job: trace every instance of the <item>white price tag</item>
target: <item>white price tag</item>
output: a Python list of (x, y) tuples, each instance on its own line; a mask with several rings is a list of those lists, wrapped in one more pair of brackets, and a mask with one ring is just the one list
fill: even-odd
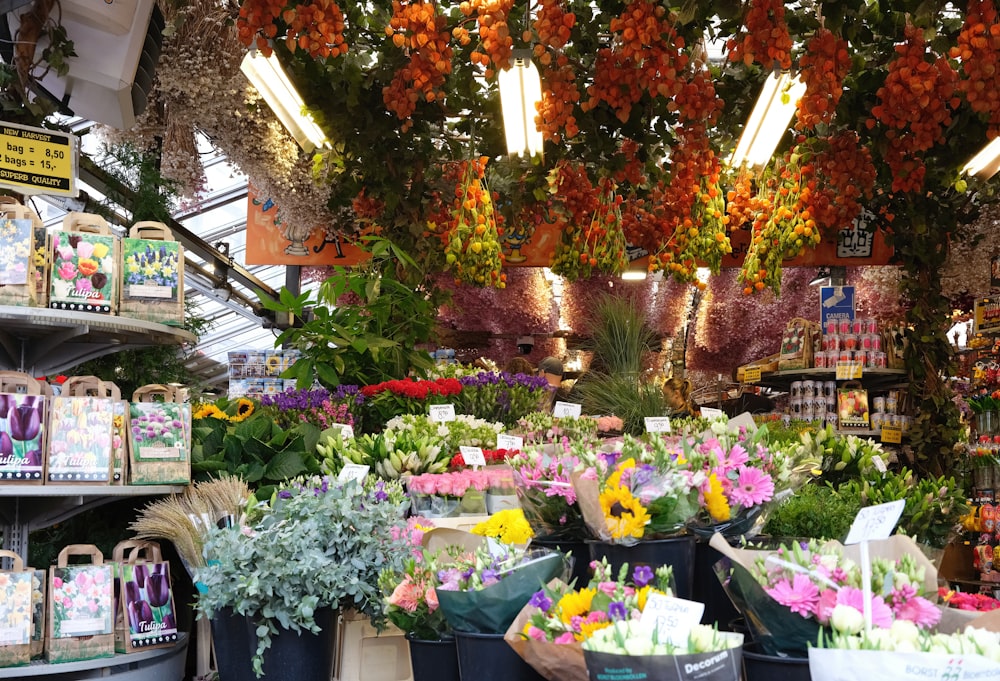
[(652, 433), (671, 433), (671, 426), (669, 417), (644, 417), (646, 431)]
[(523, 437), (504, 434), (498, 434), (497, 439), (497, 449), (514, 450), (519, 450), (523, 448)]
[(726, 417), (726, 415), (721, 409), (706, 407), (700, 407), (701, 417), (711, 420), (722, 417)]
[(352, 425), (336, 423), (330, 427), (339, 429), (339, 433), (341, 440), (345, 440), (353, 438), (355, 436)]
[(905, 500), (899, 500), (883, 504), (861, 508), (853, 522), (844, 544), (848, 545), (866, 541), (872, 541), (886, 539), (890, 536), (900, 518), (905, 506)]
[(431, 421), (438, 422), (448, 422), (455, 421), (456, 416), (454, 404), (440, 404), (438, 405), (430, 405), (429, 410), (429, 417)]
[(582, 411), (582, 406), (579, 404), (569, 403), (561, 401), (557, 401), (553, 408), (553, 417), (559, 418), (566, 417), (573, 417), (580, 418)]
[(668, 641), (677, 646), (687, 646), (690, 633), (693, 626), (700, 623), (705, 607), (703, 603), (676, 598), (654, 593), (650, 593), (641, 616), (641, 623), (656, 625), (659, 642)]
[(370, 468), (368, 465), (364, 465), (347, 462), (337, 477), (339, 482), (345, 482), (352, 480), (362, 483), (368, 475)]
[(875, 467), (879, 472), (883, 474), (887, 472), (887, 467), (880, 455), (874, 455), (872, 458), (872, 462)]
[(478, 466), (485, 466), (486, 462), (483, 449), (479, 447), (467, 446), (460, 446), (460, 452), (464, 460), (466, 465), (477, 467)]

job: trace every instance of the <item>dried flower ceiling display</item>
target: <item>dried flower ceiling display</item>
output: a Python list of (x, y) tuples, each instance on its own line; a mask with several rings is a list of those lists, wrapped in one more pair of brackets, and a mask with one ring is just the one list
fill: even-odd
[[(649, 267), (693, 284), (699, 264), (717, 272), (737, 229), (749, 233), (738, 286), (748, 295), (780, 288), (782, 262), (853, 224), (863, 205), (892, 239), (932, 215), (955, 233), (992, 198), (992, 188), (961, 169), (1000, 128), (1000, 29), (994, 0), (948, 3), (911, 0), (783, 3), (776, 0), (664, 3), (642, 0), (586, 2), (574, 0), (338, 3), (334, 0), (161, 0), (167, 24), (151, 105), (128, 137), (162, 145), (163, 170), (195, 195), (203, 181), (194, 150), (194, 130), (204, 131), (267, 195), (278, 197), (290, 220), (352, 237), (372, 228), (421, 252), (427, 263), (471, 284), (502, 287), (500, 247), (511, 238), (522, 244), (541, 222), (557, 225), (563, 235), (553, 263), (569, 280), (624, 268), (623, 242), (650, 253)], [(277, 57), (328, 142), (307, 154), (293, 141), (239, 70), (248, 49)], [(529, 115), (545, 141), (543, 156), (507, 156), (497, 77), (515, 62), (541, 71), (541, 100)], [(730, 166), (730, 155), (771, 72), (786, 72), (802, 97), (778, 88), (772, 98), (796, 105), (791, 123), (765, 124), (760, 135), (784, 132), (774, 153), (759, 165)], [(457, 169), (475, 160), (483, 181), (471, 184)]]

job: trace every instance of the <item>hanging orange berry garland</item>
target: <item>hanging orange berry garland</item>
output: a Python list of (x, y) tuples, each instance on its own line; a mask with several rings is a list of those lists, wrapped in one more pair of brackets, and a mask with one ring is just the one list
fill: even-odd
[(587, 222), (565, 222), (562, 231), (551, 268), (552, 272), (572, 281), (586, 278), (597, 272), (608, 274), (619, 274), (627, 268), (626, 241), (622, 227), (621, 205), (622, 199), (616, 192), (612, 180), (601, 180), (598, 204)]
[(500, 235), (492, 196), (484, 180), (487, 157), (481, 158), (463, 163), (460, 182), (456, 187), (449, 232), (446, 241), (445, 251), (447, 264), (453, 271), (456, 282), (485, 287), (506, 288), (506, 275), (502, 271), (504, 257), (499, 239)]
[(994, 0), (969, 0), (965, 20), (956, 46), (951, 49), (950, 56), (960, 61), (963, 79), (959, 81), (959, 88), (974, 111), (983, 116), (989, 125), (988, 136), (991, 140), (1000, 134), (1000, 24)]
[(284, 38), (287, 49), (291, 52), (301, 49), (315, 59), (338, 56), (347, 53), (348, 47), (344, 38), (344, 16), (339, 6), (332, 0), (314, 0), (310, 2), (290, 3), (286, 0), (243, 0), (236, 22), (238, 39), (247, 47), (257, 47), (266, 57), (272, 54), (271, 40), (279, 38), (276, 22), (280, 18), (288, 26)]

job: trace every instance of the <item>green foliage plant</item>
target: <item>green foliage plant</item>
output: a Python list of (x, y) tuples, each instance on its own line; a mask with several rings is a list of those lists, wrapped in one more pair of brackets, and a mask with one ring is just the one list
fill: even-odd
[(296, 296), (283, 288), (277, 302), (261, 295), (261, 302), (267, 309), (290, 314), (301, 322), (281, 332), (274, 345), (299, 349), (303, 355), (283, 376), (296, 379), (299, 388), (307, 388), (317, 381), (330, 389), (342, 384), (369, 385), (406, 376), (412, 372), (421, 375), (434, 366), (430, 355), (419, 347), (431, 339), (441, 294), (424, 285), (423, 270), (409, 254), (396, 244), (380, 237), (370, 236), (362, 240), (371, 256), (367, 264), (355, 268), (335, 267), (335, 273), (321, 284), (317, 290)]
[(378, 586), (378, 575), (385, 569), (400, 570), (408, 552), (402, 531), (406, 502), (400, 502), (403, 493), (386, 494), (383, 488), (359, 485), (355, 480), (340, 483), (327, 477), (296, 480), (279, 491), (245, 528), (212, 528), (204, 544), (208, 565), (196, 573), (203, 590), (195, 606), (203, 616), (210, 618), (224, 608), (231, 608), (235, 614), (249, 616), (255, 624), (257, 645), (252, 664), (258, 676), (262, 675), (263, 659), (278, 629), (319, 633), (314, 613), (321, 608), (352, 608), (369, 617), (378, 628), (384, 625), (383, 601)]
[(773, 537), (786, 537), (842, 540), (846, 535), (858, 511), (862, 506), (859, 494), (847, 491), (838, 491), (828, 484), (813, 482), (805, 485), (771, 511), (763, 532)]

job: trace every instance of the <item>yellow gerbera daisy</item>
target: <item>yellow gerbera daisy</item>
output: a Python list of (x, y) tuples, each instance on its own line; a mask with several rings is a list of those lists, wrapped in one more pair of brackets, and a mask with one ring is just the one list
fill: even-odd
[(246, 398), (239, 398), (237, 401), (235, 414), (228, 418), (233, 422), (241, 422), (251, 415), (255, 409), (255, 405), (253, 401)]
[(607, 527), (613, 538), (634, 537), (639, 539), (643, 536), (645, 527), (650, 521), (649, 513), (627, 488), (623, 487), (607, 488), (600, 496), (599, 500), (604, 513)]
[(579, 616), (585, 616), (590, 610), (592, 601), (597, 592), (597, 589), (586, 588), (581, 590), (573, 592), (569, 592), (562, 596), (557, 605), (557, 611), (562, 621), (567, 624), (571, 624), (573, 618)]
[(705, 504), (711, 518), (716, 522), (723, 522), (731, 519), (731, 510), (722, 488), (722, 484), (718, 479), (715, 473), (709, 475), (709, 488), (704, 494)]

